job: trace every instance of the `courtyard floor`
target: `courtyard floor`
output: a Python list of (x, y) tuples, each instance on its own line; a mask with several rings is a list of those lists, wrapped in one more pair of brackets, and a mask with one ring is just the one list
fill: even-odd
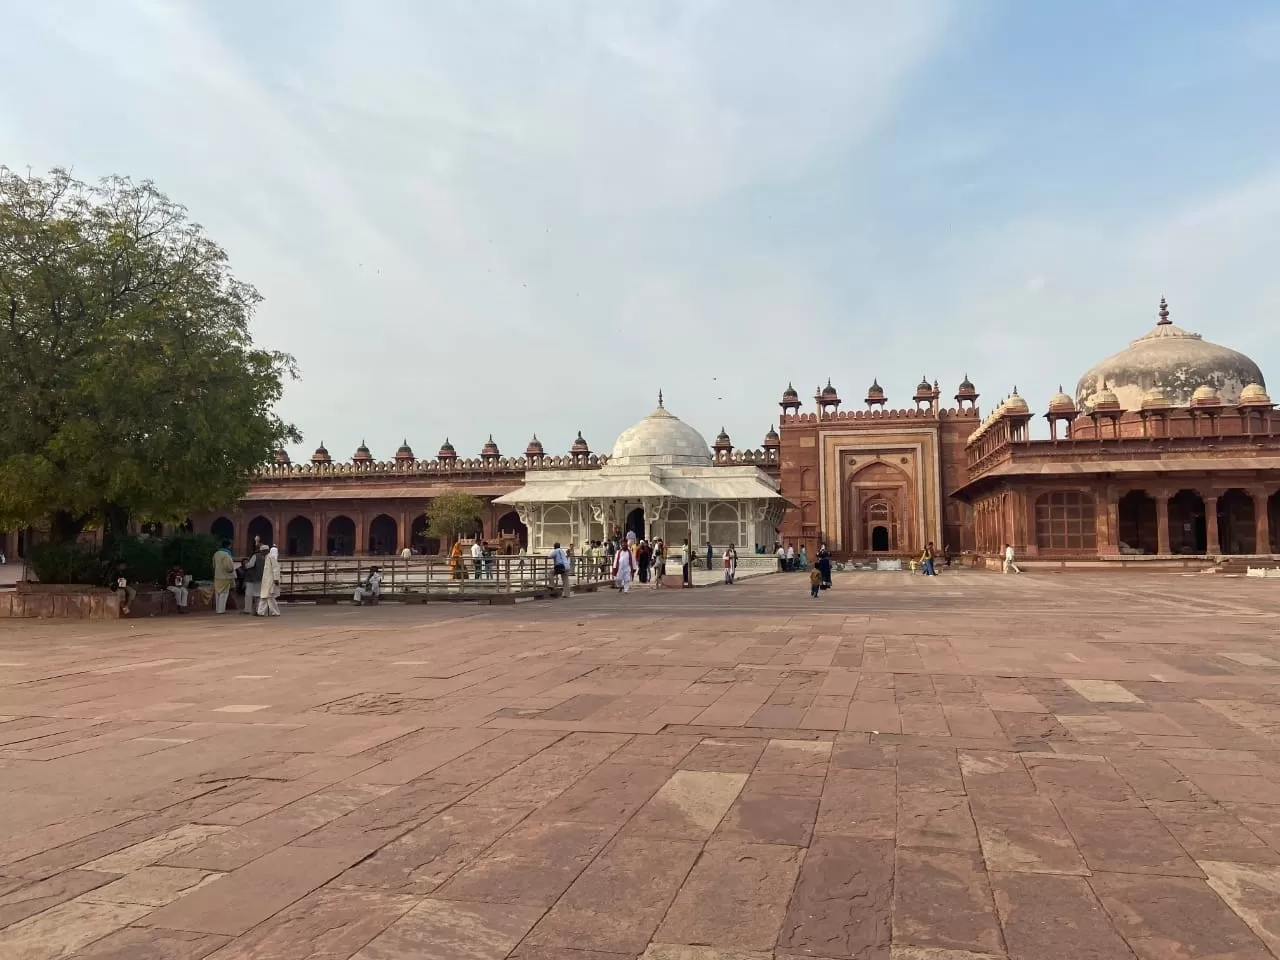
[(731, 588), (599, 595), (505, 607), (296, 607), (268, 623), (237, 615), (100, 623), (0, 622), (0, 956), (6, 960), (347, 960), (763, 960), (769, 958), (937, 960), (1263, 959), (1280, 954), (1280, 584), (1200, 575), (1002, 575), (957, 571), (932, 580), (901, 574), (846, 574), (814, 602), (801, 575), (769, 576)]

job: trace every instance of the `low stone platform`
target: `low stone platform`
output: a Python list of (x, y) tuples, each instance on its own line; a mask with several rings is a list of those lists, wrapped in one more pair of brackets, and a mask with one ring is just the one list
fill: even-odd
[(1198, 575), (1022, 575), (956, 571), (934, 578), (897, 574), (837, 574), (833, 589), (812, 601), (802, 574), (773, 576), (721, 589), (617, 592), (507, 607), (303, 605), (267, 621), (236, 615), (88, 623), (0, 622), (0, 956), (8, 960), (399, 960), (993, 960), (1274, 957), (1280, 949), (1280, 653), (1276, 581)]

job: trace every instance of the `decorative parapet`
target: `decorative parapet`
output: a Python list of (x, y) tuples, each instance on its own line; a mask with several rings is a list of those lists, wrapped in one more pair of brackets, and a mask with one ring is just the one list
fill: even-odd
[(974, 409), (943, 408), (935, 411), (926, 407), (921, 409), (888, 409), (878, 408), (863, 410), (834, 411), (829, 413), (806, 413), (784, 414), (780, 421), (782, 425), (795, 424), (893, 420), (938, 420), (942, 419), (963, 420), (978, 420), (978, 411)]

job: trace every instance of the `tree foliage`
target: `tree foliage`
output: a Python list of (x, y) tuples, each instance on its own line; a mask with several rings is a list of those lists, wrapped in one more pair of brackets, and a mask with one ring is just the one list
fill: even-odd
[(260, 298), (254, 287), (233, 278), (225, 252), (151, 183), (113, 177), (88, 185), (57, 169), (46, 177), (19, 174), (0, 166), (0, 467), (0, 527), (49, 522), (56, 539), (69, 540), (92, 521), (118, 533), (129, 517), (178, 521), (190, 512), (223, 507), (243, 495), (254, 468), (268, 461), (274, 448), (298, 435), (272, 411), (287, 378), (295, 376), (294, 360), (287, 354), (253, 347), (248, 322)]
[(449, 491), (438, 496), (432, 500), (427, 518), (427, 532), (430, 537), (451, 540), (476, 533), (480, 528), (484, 502), (472, 495), (459, 491)]

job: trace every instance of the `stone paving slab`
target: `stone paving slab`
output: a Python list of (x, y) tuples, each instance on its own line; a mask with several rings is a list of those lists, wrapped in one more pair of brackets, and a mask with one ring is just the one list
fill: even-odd
[(815, 602), (801, 577), (775, 576), (716, 590), (610, 593), (499, 608), (289, 606), (278, 622), (231, 616), (102, 623), (4, 622), (0, 628), (0, 951), (4, 960), (792, 960), (1008, 960), (1280, 957), (1280, 597), (1273, 582), (1166, 574), (1001, 575), (955, 570), (932, 580), (903, 574), (845, 574)]

